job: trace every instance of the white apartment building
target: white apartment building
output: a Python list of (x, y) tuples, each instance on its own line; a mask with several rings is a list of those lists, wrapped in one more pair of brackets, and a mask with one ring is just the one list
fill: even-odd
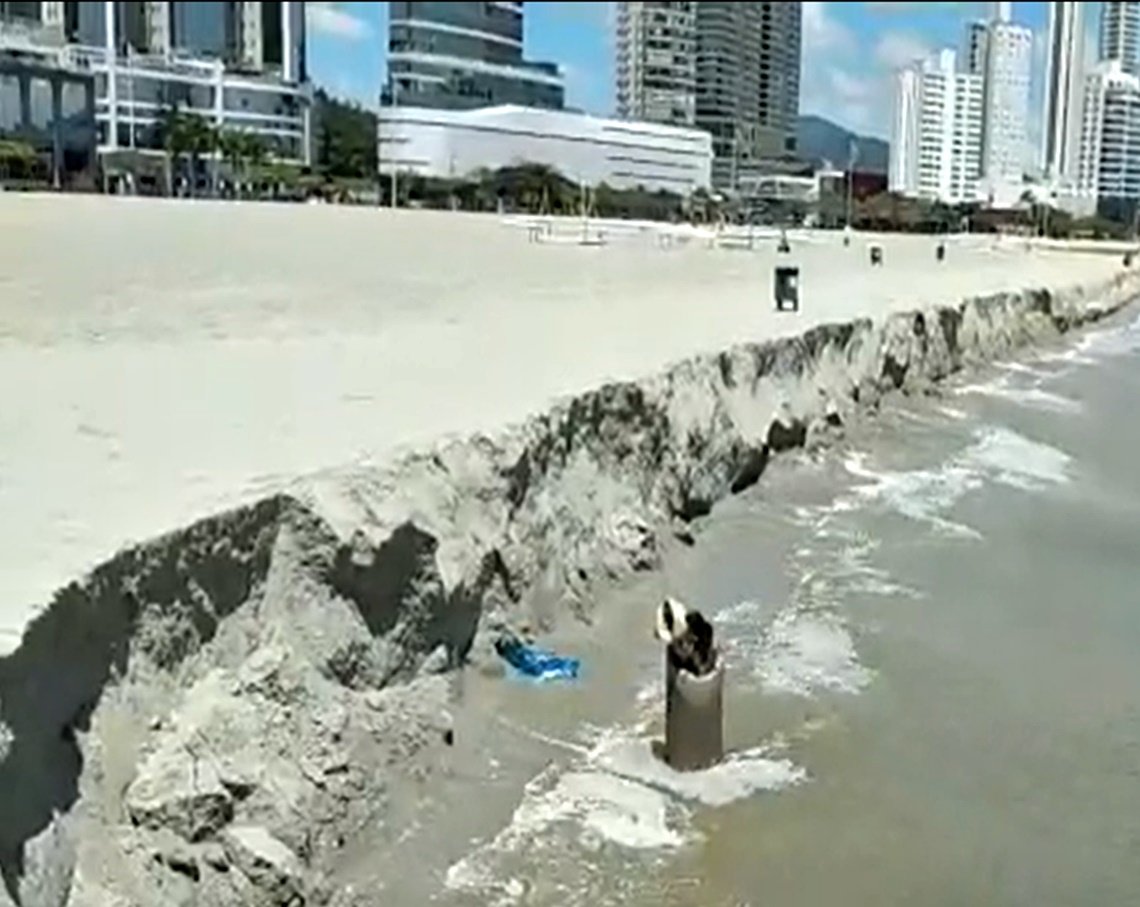
[(1135, 0), (1124, 2), (1117, 0), (1105, 0), (1101, 5), (1101, 15), (1099, 35), (1099, 60), (1106, 62), (1116, 61), (1120, 63), (1123, 71), (1127, 73), (1140, 73), (1140, 3)]
[(546, 164), (572, 181), (591, 186), (605, 183), (614, 188), (637, 188), (685, 195), (711, 186), (712, 138), (706, 131), (658, 124), (608, 119), (573, 112), (505, 105), (471, 110), (454, 110), (414, 107), (381, 107), (378, 125), (378, 152), (380, 173), (397, 172), (428, 177), (461, 178), (485, 168), (490, 170), (528, 163)]
[(893, 191), (954, 202), (981, 199), (999, 207), (1015, 203), (1022, 193), (1027, 145), (1032, 32), (1009, 21), (1009, 3), (992, 3), (988, 20), (969, 23), (964, 31), (961, 60), (949, 49), (897, 71), (894, 88), (895, 111), (891, 149), (890, 185)]
[(899, 70), (895, 76), (894, 105), (890, 151), (889, 184), (891, 191), (953, 204), (977, 199), (982, 147), (983, 79), (979, 74), (958, 71), (954, 50), (944, 50), (937, 54)]
[(1080, 151), (1084, 81), (1082, 77), (1084, 70), (1083, 50), (1084, 38), (1083, 4), (1074, 0), (1053, 0), (1049, 3), (1047, 65), (1044, 93), (1045, 108), (1042, 123), (1042, 170), (1046, 176), (1063, 185), (1072, 185), (1077, 181)]
[(1112, 60), (1100, 64), (1087, 76), (1079, 165), (1078, 192), (1090, 210), (1094, 208), (1105, 216), (1127, 221), (1133, 220), (1140, 195), (1140, 76), (1126, 71), (1123, 61)]
[(692, 127), (696, 117), (696, 86), (697, 14), (695, 2), (632, 2), (621, 0), (617, 5), (617, 64), (617, 109), (619, 118)]
[(993, 204), (1002, 206), (1014, 203), (1022, 192), (1028, 134), (1028, 117), (1032, 44), (1032, 32), (1027, 28), (1004, 21), (992, 21), (988, 30), (984, 84), (982, 171), (986, 194)]

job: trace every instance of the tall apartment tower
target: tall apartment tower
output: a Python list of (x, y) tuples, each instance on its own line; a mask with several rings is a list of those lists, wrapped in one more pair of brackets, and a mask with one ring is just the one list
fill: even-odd
[(794, 154), (799, 101), (802, 7), (798, 2), (703, 2), (619, 2), (617, 33), (617, 99), (620, 116), (677, 125), (694, 125), (711, 133), (714, 151), (713, 186), (723, 191), (736, 189), (741, 179), (757, 174), (767, 163)]
[(963, 58), (961, 62), (962, 70), (967, 73), (984, 76), (985, 72), (988, 48), (989, 22), (985, 21), (975, 21), (967, 24), (965, 31), (963, 46)]
[(711, 133), (714, 153), (713, 187), (734, 191), (741, 179), (758, 173), (766, 162), (794, 153), (796, 122), (798, 116), (802, 9), (799, 3), (765, 2), (717, 2), (705, 0), (697, 3), (696, 124)]
[(984, 79), (985, 93), (983, 129), (982, 172), (991, 198), (999, 204), (1011, 203), (1010, 196), (1020, 194), (1027, 149), (1032, 33), (1028, 28), (1004, 21), (992, 21), (988, 30)]
[(468, 109), (505, 104), (554, 109), (564, 107), (564, 82), (558, 66), (552, 63), (527, 61), (523, 54), (524, 2), (389, 2), (389, 83), (384, 93), (384, 103), (450, 109)]
[(983, 113), (983, 76), (958, 70), (955, 51), (945, 50), (927, 59), (916, 62), (897, 71), (894, 78), (894, 104), (890, 146), (889, 187), (893, 192), (952, 203), (972, 201), (978, 197), (978, 178), (981, 161)]
[(774, 2), (762, 4), (761, 27), (761, 72), (760, 79), (761, 125), (772, 131), (778, 154), (788, 155), (794, 152), (798, 123), (802, 43), (802, 8), (800, 2)]
[(1101, 61), (1118, 61), (1125, 73), (1137, 73), (1140, 69), (1140, 3), (1133, 0), (1122, 2), (1115, 0), (1106, 0), (1101, 5), (1101, 18), (1099, 36), (1099, 57)]
[(1045, 109), (1042, 124), (1042, 170), (1048, 177), (1074, 182), (1078, 174), (1082, 121), (1082, 101), (1084, 88), (1083, 29), (1082, 3), (1071, 0), (1054, 0), (1049, 4), (1047, 66), (1044, 94)]
[(696, 28), (697, 2), (631, 2), (620, 0), (617, 6), (616, 46), (617, 110), (620, 118), (691, 127), (696, 121), (696, 65), (697, 37)]

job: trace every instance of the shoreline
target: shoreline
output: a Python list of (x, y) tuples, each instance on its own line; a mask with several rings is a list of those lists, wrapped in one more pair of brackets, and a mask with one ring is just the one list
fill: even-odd
[[(437, 749), (447, 721), (448, 679), (460, 665), (493, 666), (490, 642), (500, 627), (543, 632), (570, 616), (589, 622), (596, 593), (623, 579), (659, 568), (666, 545), (691, 542), (687, 524), (761, 479), (772, 455), (821, 443), (891, 392), (922, 393), (942, 379), (1099, 320), (1127, 306), (1140, 291), (1140, 272), (1123, 271), (1092, 286), (988, 294), (962, 303), (814, 327), (803, 334), (687, 358), (644, 380), (608, 383), (501, 431), (443, 442), (380, 467), (337, 469), (122, 552), (61, 590), (28, 628), (18, 649), (0, 660), (0, 816), (0, 867), (9, 886), (30, 895), (58, 885), (86, 893), (72, 907), (103, 902), (129, 874), (137, 886), (168, 884), (171, 872), (208, 905), (267, 884), (248, 868), (251, 841), (233, 835), (235, 826), (256, 826), (291, 855), (272, 878), (321, 902), (336, 875), (338, 840), (384, 807), (389, 779)], [(179, 867), (196, 866), (193, 880)]]

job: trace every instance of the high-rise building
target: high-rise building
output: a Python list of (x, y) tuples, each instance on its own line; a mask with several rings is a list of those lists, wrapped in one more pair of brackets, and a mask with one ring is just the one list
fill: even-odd
[(1007, 23), (1011, 21), (1011, 17), (1012, 3), (1008, 0), (997, 0), (997, 2), (989, 2), (990, 21), (995, 22), (1003, 22)]
[(1083, 92), (1083, 4), (1074, 0), (1053, 0), (1049, 5), (1047, 65), (1044, 93), (1045, 108), (1042, 123), (1042, 170), (1048, 177), (1070, 182), (1076, 180), (1079, 163), (1082, 121), (1081, 109)]
[(712, 134), (714, 153), (713, 182), (718, 189), (734, 190), (742, 178), (758, 175), (769, 161), (786, 157), (795, 151), (796, 122), (798, 115), (802, 9), (800, 3), (716, 2), (705, 0), (697, 4), (696, 125)]
[(631, 2), (620, 0), (617, 6), (616, 46), (617, 114), (623, 119), (683, 126), (693, 126), (696, 116), (696, 2)]
[(1078, 183), (1079, 196), (1094, 206), (1101, 215), (1123, 222), (1134, 223), (1140, 195), (1140, 76), (1126, 71), (1119, 59), (1100, 63), (1086, 78)]
[(760, 116), (761, 127), (770, 131), (771, 142), (779, 157), (795, 153), (798, 124), (802, 43), (802, 8), (800, 2), (774, 2), (761, 5)]
[(1026, 162), (1032, 40), (1032, 33), (1028, 28), (1003, 21), (993, 21), (988, 28), (984, 82), (985, 97), (983, 119), (982, 173), (990, 198), (1001, 205), (1010, 202), (1010, 196), (1020, 196)]
[(989, 22), (979, 20), (967, 24), (964, 34), (962, 68), (964, 72), (984, 76), (986, 64), (988, 43)]
[(677, 125), (695, 124), (711, 134), (714, 148), (713, 185), (723, 191), (737, 188), (742, 179), (755, 177), (774, 161), (794, 154), (799, 100), (802, 7), (796, 2), (618, 2), (617, 53), (617, 98), (620, 117)]
[(983, 76), (957, 70), (955, 51), (945, 50), (925, 60), (918, 61), (897, 71), (895, 77), (889, 172), (889, 187), (893, 192), (951, 203), (972, 201), (977, 198), (982, 145), (983, 105)]
[(1140, 71), (1140, 3), (1135, 0), (1120, 2), (1116, 0), (1106, 0), (1101, 5), (1101, 16), (1099, 36), (1099, 60), (1104, 61), (1118, 61), (1123, 72), (1134, 73)]
[(389, 2), (389, 83), (384, 93), (384, 103), (444, 109), (469, 109), (506, 104), (555, 109), (564, 107), (564, 82), (557, 64), (524, 60), (523, 51), (524, 2)]
[(306, 81), (306, 44), (305, 11), (303, 3), (272, 0), (253, 2), (241, 2), (241, 46), (240, 67), (257, 72), (278, 71), (291, 81)]

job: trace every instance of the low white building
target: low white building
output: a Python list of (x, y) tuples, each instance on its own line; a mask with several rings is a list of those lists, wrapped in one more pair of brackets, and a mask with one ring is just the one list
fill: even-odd
[(614, 188), (644, 188), (650, 191), (666, 190), (681, 195), (711, 187), (712, 141), (708, 132), (682, 127), (607, 119), (572, 112), (510, 106), (500, 106), (464, 111), (398, 106), (382, 108), (378, 120), (379, 164), (380, 173), (398, 172), (438, 178), (464, 178), (483, 168), (490, 170), (527, 163), (546, 164), (571, 180), (592, 186), (604, 183)]

